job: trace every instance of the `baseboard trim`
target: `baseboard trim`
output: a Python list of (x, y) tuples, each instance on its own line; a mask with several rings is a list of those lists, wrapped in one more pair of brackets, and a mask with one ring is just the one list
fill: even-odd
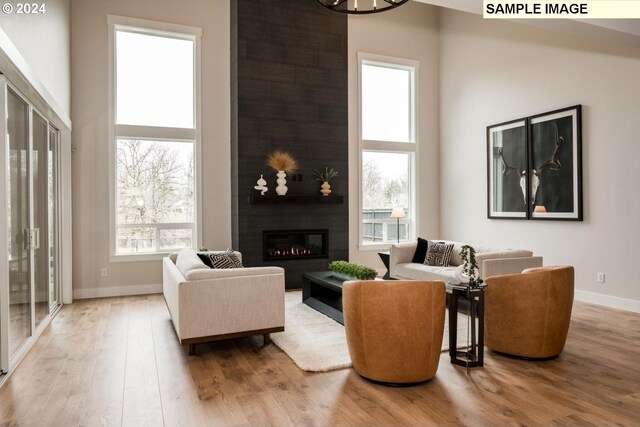
[(638, 313), (640, 313), (640, 301), (607, 295), (587, 291), (575, 290), (575, 300), (603, 306), (610, 308), (618, 309)]
[(104, 297), (125, 296), (162, 293), (162, 284), (147, 284), (145, 285), (119, 286), (113, 287), (88, 288), (84, 289), (75, 289), (73, 293), (75, 299), (101, 298)]

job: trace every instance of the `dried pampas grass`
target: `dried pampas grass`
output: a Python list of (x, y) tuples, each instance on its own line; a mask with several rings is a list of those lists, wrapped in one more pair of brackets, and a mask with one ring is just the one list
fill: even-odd
[(291, 172), (295, 170), (297, 166), (297, 161), (287, 152), (277, 150), (270, 153), (267, 157), (267, 165), (276, 170), (276, 171), (280, 171)]

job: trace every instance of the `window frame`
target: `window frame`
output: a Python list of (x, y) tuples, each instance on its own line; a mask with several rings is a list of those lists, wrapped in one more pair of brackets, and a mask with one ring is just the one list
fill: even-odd
[[(359, 52), (357, 55), (358, 63), (358, 179), (359, 199), (358, 208), (359, 222), (358, 226), (359, 230), (358, 245), (360, 250), (369, 251), (387, 249), (398, 241), (390, 241), (378, 243), (367, 243), (363, 241), (364, 232), (363, 201), (363, 152), (381, 152), (409, 154), (409, 200), (410, 206), (408, 216), (400, 222), (409, 225), (409, 240), (400, 240), (400, 243), (413, 241), (417, 238), (418, 218), (418, 208), (417, 204), (418, 184), (416, 167), (419, 153), (418, 98), (418, 79), (419, 61), (409, 59)], [(367, 140), (363, 139), (362, 94), (362, 77), (363, 65), (371, 65), (406, 70), (411, 73), (410, 88), (410, 142)]]
[[(201, 205), (201, 101), (201, 28), (113, 15), (107, 15), (108, 33), (108, 95), (109, 199), (110, 237), (109, 262), (128, 262), (160, 260), (169, 253), (164, 251), (133, 254), (116, 254), (117, 216), (117, 182), (116, 158), (117, 157), (117, 139), (137, 139), (192, 143), (194, 147), (194, 226), (192, 246), (195, 250), (201, 243)], [(194, 78), (193, 82), (194, 128), (179, 128), (131, 125), (120, 125), (116, 123), (117, 89), (116, 74), (116, 32), (120, 30), (142, 34), (175, 38), (194, 41)]]

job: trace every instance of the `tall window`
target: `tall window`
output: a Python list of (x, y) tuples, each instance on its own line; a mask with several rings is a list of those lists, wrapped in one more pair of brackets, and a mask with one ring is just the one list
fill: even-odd
[(112, 253), (118, 255), (164, 253), (186, 247), (195, 247), (197, 242), (196, 148), (198, 139), (197, 90), (198, 75), (199, 29), (110, 16), (109, 20), (112, 31), (113, 87), (113, 133), (114, 153), (112, 202), (113, 220)]
[[(418, 62), (363, 54), (359, 54), (360, 86), (360, 137), (361, 159), (361, 244), (366, 246), (385, 245), (391, 243), (414, 240), (416, 232), (415, 171), (415, 158), (417, 150), (416, 123), (416, 73)], [(406, 216), (398, 220), (391, 217), (392, 210), (402, 208)]]

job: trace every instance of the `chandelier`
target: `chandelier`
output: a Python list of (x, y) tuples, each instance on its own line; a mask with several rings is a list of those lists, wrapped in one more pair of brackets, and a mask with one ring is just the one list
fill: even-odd
[(409, 1), (407, 0), (317, 0), (320, 4), (329, 9), (337, 12), (353, 14), (367, 14), (381, 12), (395, 8)]

